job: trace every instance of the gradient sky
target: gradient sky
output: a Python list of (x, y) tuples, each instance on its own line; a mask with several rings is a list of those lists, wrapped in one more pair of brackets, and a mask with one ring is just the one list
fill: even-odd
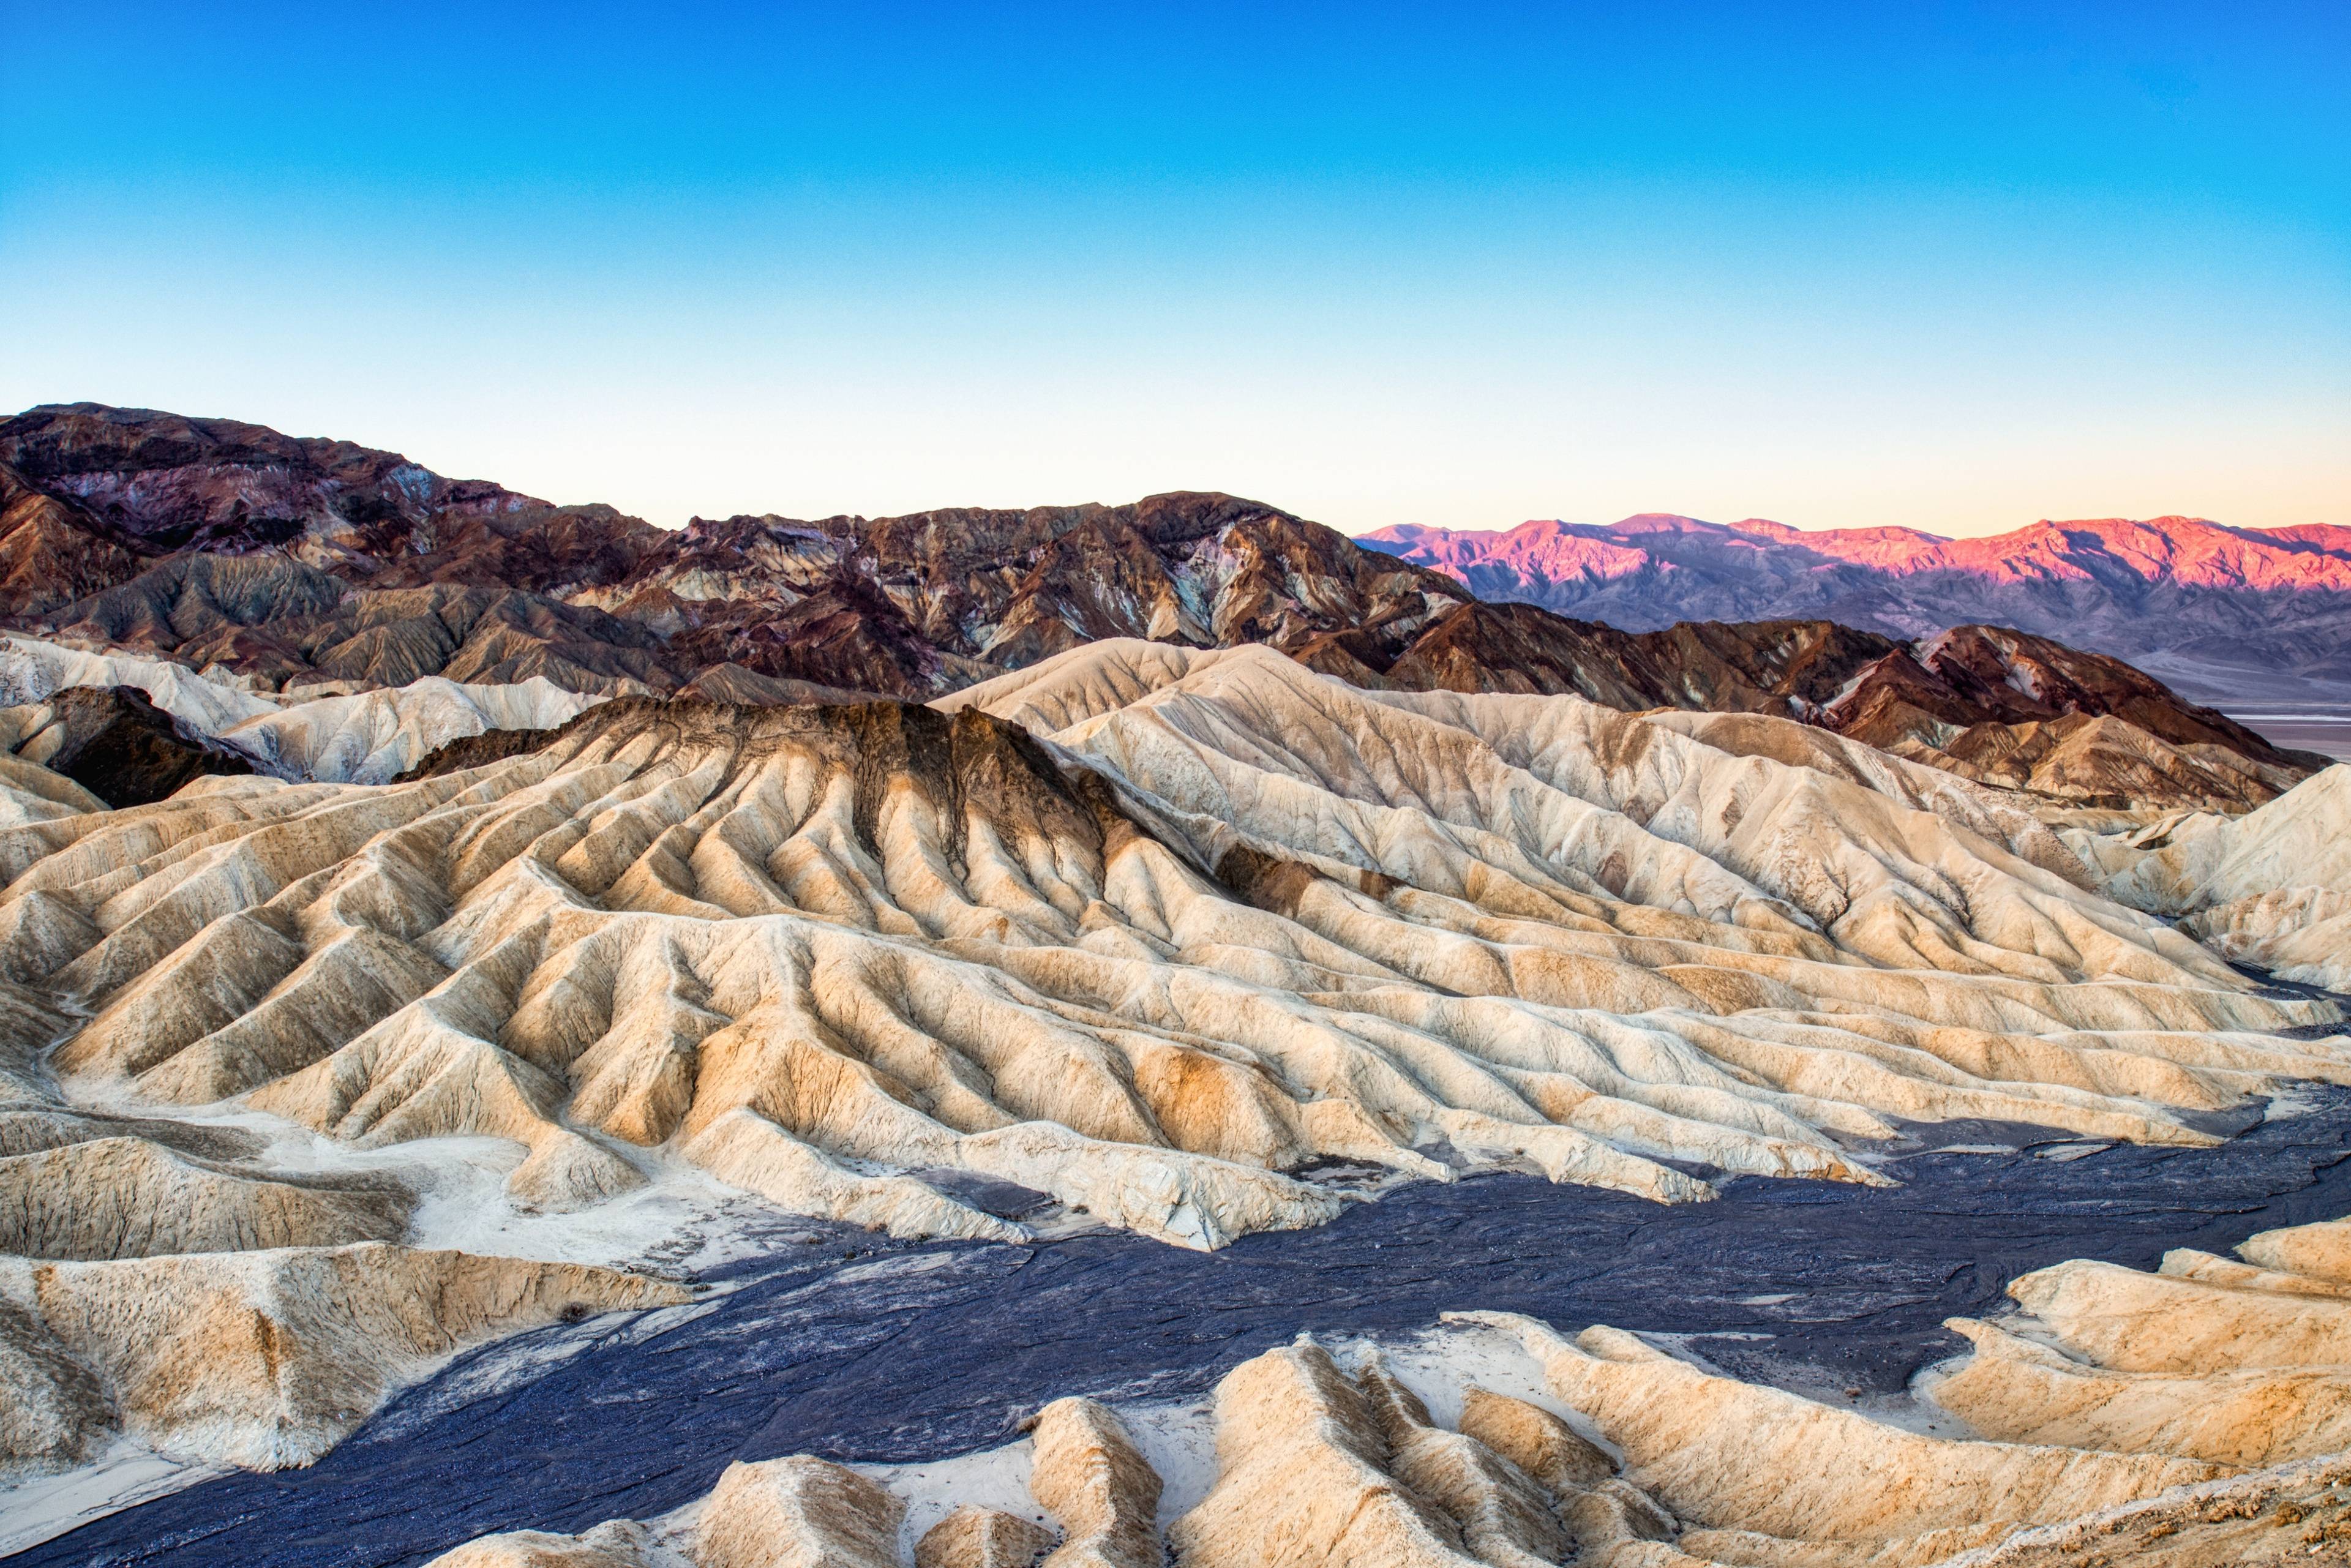
[(802, 515), (1129, 498), (1161, 488), (1224, 488), (1355, 530), (1406, 520), (1479, 528), (1653, 510), (1982, 534), (2048, 517), (2195, 513), (2252, 526), (2351, 518), (2351, 4), (1403, 5), (267, 5), (76, 6), (0, 0), (0, 408), (80, 398), (236, 417), (398, 449), (444, 474), (493, 478), (559, 501), (606, 500), (663, 524), (746, 510)]

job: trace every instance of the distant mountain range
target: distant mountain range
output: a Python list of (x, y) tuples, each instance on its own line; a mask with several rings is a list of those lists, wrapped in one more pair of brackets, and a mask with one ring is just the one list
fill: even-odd
[[(2269, 799), (2321, 759), (2280, 750), (2222, 715), (2189, 705), (2127, 664), (2044, 639), (1953, 622), (2020, 619), (1994, 604), (1943, 616), (1872, 589), (1883, 580), (2002, 585), (2064, 643), (2092, 643), (2122, 592), (2067, 557), (1995, 575), (1999, 557), (1923, 535), (1810, 536), (1768, 524), (1726, 528), (1680, 518), (1635, 519), (1609, 531), (1541, 523), (1499, 536), (1392, 529), (1371, 547), (1268, 505), (1217, 493), (1169, 493), (1123, 505), (945, 509), (890, 518), (739, 517), (666, 531), (603, 506), (555, 506), (485, 481), (446, 479), (396, 454), (230, 421), (83, 403), (43, 406), (0, 422), (0, 623), (76, 646), (129, 649), (287, 692), (308, 686), (400, 687), (429, 674), (476, 685), (545, 679), (569, 691), (774, 703), (873, 695), (923, 701), (1101, 639), (1129, 636), (1207, 649), (1259, 642), (1365, 688), (1575, 694), (1624, 709), (1708, 709), (1797, 717), (1972, 777), (2089, 803), (2116, 798), (2243, 805)], [(2299, 537), (2286, 553), (2314, 584), (2351, 581), (2351, 557)], [(2276, 621), (2279, 589), (2241, 588), (2220, 600), (2264, 627)], [(1578, 620), (1508, 600), (1577, 594)], [(2252, 559), (2241, 537), (2196, 524)], [(2290, 581), (2261, 556), (2259, 582)], [(1825, 538), (1855, 559), (1810, 549)]]
[(1483, 599), (1520, 601), (1637, 631), (1685, 621), (1815, 617), (1910, 639), (1968, 622), (1998, 623), (2132, 661), (2209, 700), (2256, 693), (2351, 696), (2351, 527), (2241, 529), (2187, 517), (2043, 522), (2003, 535), (1957, 540), (1903, 528), (1804, 531), (1757, 518), (1726, 525), (1652, 513), (1602, 526), (1537, 520), (1496, 532), (1402, 526), (1364, 535), (1361, 541), (1453, 577)]

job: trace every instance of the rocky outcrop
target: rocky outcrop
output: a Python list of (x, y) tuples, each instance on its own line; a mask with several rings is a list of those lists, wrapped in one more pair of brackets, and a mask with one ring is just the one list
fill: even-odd
[(37, 408), (0, 423), (0, 464), (16, 464), (49, 530), (97, 561), (108, 538), (123, 541), (106, 563), (0, 603), (6, 616), (82, 642), (119, 643), (234, 669), (276, 685), (324, 677), (395, 685), (426, 675), (500, 684), (542, 675), (575, 690), (674, 692), (718, 665), (779, 681), (921, 698), (1101, 636), (1144, 635), (1200, 645), (1290, 641), (1342, 629), (1371, 637), (1392, 657), (1421, 625), (1468, 597), (1450, 582), (1262, 504), (1215, 494), (1170, 494), (1123, 506), (948, 510), (892, 518), (700, 520), (673, 534), (600, 507), (557, 507), (479, 482), (446, 480), (392, 454), (224, 421), (78, 403)]
[(136, 686), (68, 687), (35, 705), (0, 709), (0, 744), (17, 757), (79, 784), (110, 806), (119, 808), (144, 805), (168, 798), (194, 778), (246, 776), (255, 771), (253, 759), (238, 750), (218, 745), (156, 706)]
[(965, 683), (971, 662), (950, 659), (925, 639), (898, 606), (862, 578), (843, 572), (801, 594), (754, 587), (740, 599), (696, 604), (669, 644), (679, 664), (701, 671), (691, 684), (706, 687), (723, 681), (730, 697), (747, 676), (765, 684), (760, 692), (804, 686), (919, 697)]
[(237, 556), (282, 551), (346, 581), (390, 587), (450, 582), (545, 592), (611, 580), (632, 568), (636, 552), (660, 544), (660, 531), (604, 507), (558, 508), (486, 482), (448, 480), (395, 455), (342, 441), (293, 437), (242, 422), (81, 403), (38, 407), (0, 423), (0, 458), (48, 494), (68, 497), (150, 555), (194, 551)]
[(470, 770), (535, 752), (549, 744), (555, 733), (549, 729), (496, 728), (460, 737), (439, 745), (392, 778), (392, 782), (405, 783)]
[(891, 1493), (855, 1471), (817, 1458), (795, 1457), (757, 1463), (731, 1465), (700, 1511), (695, 1532), (695, 1568), (899, 1568), (895, 1537), (904, 1505)]
[(454, 1351), (516, 1329), (621, 1308), (643, 1308), (684, 1301), (682, 1288), (605, 1270), (368, 1243), (350, 1247), (181, 1253), (105, 1261), (26, 1263), (0, 1259), (0, 1355), (40, 1371), (37, 1381), (0, 1395), (0, 1431), (16, 1438), (0, 1465), (48, 1467), (86, 1456), (106, 1431), (118, 1428), (166, 1453), (266, 1469), (310, 1462), (350, 1431), (397, 1385), (413, 1378)]
[(2345, 1399), (2351, 1375), (2339, 1322), (2351, 1291), (2340, 1221), (2262, 1233), (2239, 1247), (2243, 1262), (2183, 1249), (2168, 1253), (2154, 1274), (2080, 1260), (2016, 1279), (2008, 1292), (2029, 1317), (2003, 1325), (1953, 1319), (1971, 1351), (1929, 1374), (1920, 1386), (1932, 1406), (1963, 1419), (1966, 1437), (1939, 1437), (1712, 1374), (1615, 1329), (1594, 1327), (1571, 1338), (1526, 1318), (1469, 1312), (1457, 1319), (1512, 1331), (1542, 1357), (1552, 1393), (1594, 1426), (1622, 1457), (1625, 1474), (1677, 1527), (1674, 1562), (1833, 1564), (1962, 1561), (2005, 1564), (2164, 1563), (2179, 1567), (2310, 1560), (2351, 1539), (2346, 1507)]
[[(1217, 1480), (1204, 1500), (1173, 1523), (1168, 1535), (1180, 1561), (1205, 1568), (1269, 1568), (1286, 1563), (1386, 1563), (1404, 1568), (1468, 1568), (1479, 1563), (1530, 1565), (1556, 1559), (1567, 1542), (1546, 1496), (1524, 1476), (1468, 1438), (1449, 1453), (1427, 1425), (1426, 1410), (1372, 1367), (1362, 1380), (1350, 1377), (1322, 1346), (1308, 1341), (1257, 1357), (1228, 1375), (1216, 1389)], [(1466, 1516), (1480, 1538), (1473, 1545), (1461, 1530)]]
[(1019, 667), (1096, 638), (1134, 635), (1204, 647), (1249, 641), (1282, 643), (1340, 629), (1369, 637), (1393, 654), (1437, 614), (1468, 598), (1453, 584), (1266, 505), (1214, 493), (1171, 493), (1128, 505), (1029, 508), (1024, 511), (956, 509), (878, 519), (834, 518), (810, 524), (770, 517), (694, 523), (677, 536), (674, 558), (648, 564), (620, 602), (641, 602), (658, 587), (701, 627), (726, 628), (747, 608), (789, 594), (809, 601), (800, 643), (820, 644), (801, 668), (777, 667), (759, 642), (716, 641), (701, 650), (767, 673), (902, 695), (930, 695), (956, 681), (956, 661), (976, 661), (997, 669)]
[(914, 1553), (914, 1568), (1036, 1568), (1059, 1541), (1058, 1534), (1041, 1525), (999, 1510), (965, 1503), (924, 1533)]
[(146, 1135), (89, 1138), (0, 1158), (0, 1252), (37, 1259), (86, 1260), (399, 1240), (404, 1236), (414, 1197), (394, 1180), (287, 1178), (188, 1155)]
[(670, 555), (646, 560), (631, 580), (591, 596), (592, 601), (668, 630), (676, 666), (730, 664), (764, 676), (903, 696), (925, 697), (1102, 637), (1137, 636), (1202, 647), (1253, 641), (1289, 645), (1343, 631), (1389, 661), (1434, 617), (1467, 599), (1455, 585), (1263, 504), (1218, 494), (1171, 493), (1131, 504), (1003, 510), (956, 509), (877, 519), (838, 517), (811, 523), (768, 517), (694, 522), (677, 535)]
[(1872, 680), (1868, 674), (1822, 712), (1828, 727), (1886, 749), (1905, 732), (1881, 727), (1906, 722), (1888, 711), (1897, 700), (1946, 725), (2018, 724), (2076, 714), (2119, 718), (2177, 747), (2218, 747), (2273, 763), (2281, 757), (2253, 732), (2215, 710), (2184, 703), (2164, 685), (2116, 659), (1998, 626), (1963, 625), (1922, 640), (1904, 651), (1914, 669)]
[(258, 771), (298, 781), (385, 782), (453, 742), (490, 733), (498, 755), (516, 755), (601, 698), (559, 687), (540, 676), (511, 685), (466, 685), (429, 676), (395, 689), (340, 690), (333, 684), (311, 685), (280, 695), (214, 668), (200, 675), (175, 663), (116, 654), (93, 654), (20, 636), (0, 645), (0, 694), (24, 699), (0, 711), (0, 747), (67, 775), (118, 779), (113, 805), (142, 804), (163, 797), (193, 777)]
[(69, 779), (0, 749), (0, 827), (12, 827), (107, 808), (106, 802)]
[(199, 672), (177, 661), (121, 652), (96, 653), (26, 636), (9, 635), (0, 639), (0, 706), (37, 706), (67, 688), (128, 686), (141, 691), (153, 705), (195, 732), (213, 737), (244, 721), (277, 711), (284, 698), (218, 669)]
[(13, 614), (37, 616), (78, 599), (102, 591), (137, 574), (141, 564), (138, 554), (102, 523), (71, 502), (38, 489), (12, 468), (0, 462), (0, 599)]
[(260, 769), (291, 779), (376, 783), (389, 781), (451, 745), (486, 736), (541, 737), (601, 700), (536, 676), (515, 684), (461, 684), (432, 676), (392, 690), (371, 690), (295, 702), (227, 727), (214, 737), (218, 744), (251, 757)]
[(1051, 1568), (1157, 1568), (1162, 1560), (1155, 1521), (1162, 1490), (1161, 1479), (1137, 1450), (1123, 1422), (1112, 1408), (1090, 1398), (1063, 1398), (1044, 1406), (1032, 1422), (1030, 1493), (1059, 1521), (1065, 1539), (1044, 1561)]
[(719, 664), (706, 666), (675, 695), (684, 697), (750, 706), (839, 705), (874, 700), (875, 694), (870, 690), (832, 685), (762, 674), (739, 664)]
[(511, 684), (545, 677), (570, 690), (605, 693), (674, 689), (679, 683), (654, 632), (590, 608), (498, 587), (454, 584), (400, 590), (352, 590), (326, 573), (275, 557), (174, 556), (94, 598), (62, 606), (42, 619), (49, 635), (78, 645), (129, 648), (161, 653), (193, 668), (217, 667), (274, 689), (333, 681), (396, 687), (433, 675), (474, 684)]
[(1812, 717), (1868, 665), (1894, 650), (1886, 640), (1823, 621), (1744, 624), (1686, 623), (1651, 633), (1633, 633), (1596, 622), (1571, 621), (1524, 604), (1473, 604), (1453, 611), (1411, 644), (1393, 664), (1374, 667), (1388, 685), (1405, 689), (1537, 694), (1569, 693), (1629, 711), (1662, 707), (1771, 713)]
[(2283, 751), (2219, 712), (2185, 702), (2162, 684), (2119, 661), (1997, 627), (1962, 626), (1896, 652), (1863, 671), (1817, 716), (1819, 723), (1870, 745), (1983, 781), (2049, 797), (2111, 807), (2199, 806), (2238, 810), (2273, 800), (2328, 761), (2317, 755)]
[(578, 1535), (561, 1535), (538, 1531), (511, 1531), (479, 1539), (434, 1559), (434, 1568), (653, 1568), (660, 1561), (651, 1532), (632, 1521), (611, 1521)]
[(276, 555), (242, 556), (190, 552), (164, 559), (116, 586), (58, 608), (45, 619), (70, 642), (97, 646), (118, 645), (174, 655), (201, 667), (201, 643), (220, 641), (237, 631), (332, 613), (349, 591), (346, 584), (329, 574)]
[[(459, 1350), (517, 1330), (611, 1311), (684, 1302), (681, 1287), (616, 1270), (403, 1246), (419, 1194), (406, 1180), (383, 1171), (326, 1172), (274, 1166), (253, 1134), (157, 1116), (124, 1116), (75, 1107), (59, 1090), (38, 1041), (71, 1032), (66, 1018), (26, 985), (98, 928), (66, 904), (26, 890), (0, 919), (12, 935), (0, 1019), (0, 1479), (79, 1464), (125, 1435), (175, 1460), (270, 1469), (310, 1463), (364, 1419), (392, 1392)], [(263, 1000), (272, 933), (233, 916), (196, 943), (197, 991), (172, 995), (135, 985), (116, 998), (99, 1031), (134, 1056), (214, 1024), (215, 1083), (183, 1073), (186, 1100), (215, 1100), (234, 1087), (238, 1062), (268, 1071), (250, 1051), (286, 1051), (418, 993), (425, 977), (402, 973), (402, 953), (381, 943), (332, 941), (277, 995)], [(92, 814), (118, 821), (162, 807)]]

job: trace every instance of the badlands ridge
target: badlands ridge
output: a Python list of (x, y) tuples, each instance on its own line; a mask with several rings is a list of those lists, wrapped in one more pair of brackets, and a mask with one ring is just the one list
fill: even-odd
[[(621, 698), (586, 708), (529, 752), (385, 785), (205, 776), (158, 803), (110, 811), (11, 773), (19, 824), (0, 833), (1, 1245), (0, 1439), (16, 1467), (72, 1465), (125, 1434), (168, 1454), (266, 1467), (315, 1458), (397, 1385), (468, 1342), (571, 1314), (684, 1302), (684, 1287), (613, 1269), (412, 1248), (416, 1207), (444, 1186), (455, 1140), (495, 1140), (516, 1212), (579, 1214), (682, 1175), (893, 1235), (1007, 1241), (1092, 1223), (1193, 1249), (1331, 1219), (1364, 1184), (1513, 1167), (1670, 1203), (1705, 1200), (1726, 1175), (1884, 1183), (1872, 1156), (1909, 1123), (1981, 1117), (2183, 1147), (2217, 1142), (2205, 1117), (2298, 1080), (2351, 1082), (2337, 1006), (2265, 989), (2168, 925), (2090, 891), (2098, 872), (2012, 798), (1794, 722), (1748, 715), (1635, 716), (1575, 698), (1361, 691), (1261, 646), (1207, 652), (1119, 640), (1079, 650), (934, 704), (767, 707)], [(2266, 809), (2300, 833), (2337, 822), (2338, 768)], [(340, 1155), (280, 1159), (289, 1126)]]
[(2338, 991), (2351, 990), (2351, 769), (2338, 765), (2260, 810), (2232, 819), (2204, 812), (2168, 814), (2143, 827), (2102, 835), (2078, 831), (2067, 835), (2104, 892), (2132, 907), (2182, 918), (2180, 925), (2231, 958), (2267, 968), (2282, 979)]
[[(113, 805), (147, 804), (168, 796), (192, 777), (256, 772), (299, 781), (380, 783), (390, 781), (444, 745), (490, 730), (528, 730), (559, 726), (603, 697), (565, 690), (540, 677), (511, 685), (462, 684), (430, 675), (396, 688), (369, 688), (349, 682), (319, 683), (282, 695), (215, 668), (199, 674), (180, 664), (119, 652), (96, 653), (19, 635), (0, 639), (0, 749), (84, 783)], [(111, 710), (85, 717), (87, 711), (110, 696)]]

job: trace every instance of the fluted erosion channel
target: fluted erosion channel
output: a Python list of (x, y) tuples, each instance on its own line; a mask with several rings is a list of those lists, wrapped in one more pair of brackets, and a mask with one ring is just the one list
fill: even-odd
[(1312, 1230), (1250, 1236), (1207, 1254), (1114, 1232), (1040, 1243), (898, 1242), (830, 1223), (778, 1219), (758, 1256), (706, 1272), (696, 1305), (555, 1326), (476, 1352), (402, 1396), (310, 1469), (225, 1476), (110, 1517), (14, 1558), (22, 1564), (412, 1564), (486, 1531), (524, 1527), (574, 1532), (610, 1517), (652, 1518), (708, 1491), (730, 1462), (807, 1452), (853, 1463), (932, 1459), (1001, 1444), (1045, 1401), (1083, 1392), (1125, 1406), (1199, 1396), (1238, 1364), (1301, 1333), (1401, 1341), (1460, 1308), (1525, 1312), (1567, 1331), (1603, 1322), (1659, 1336), (1732, 1375), (1863, 1406), (1900, 1394), (1917, 1369), (1965, 1348), (1942, 1320), (1996, 1313), (2009, 1280), (2070, 1258), (2147, 1267), (2179, 1246), (2222, 1253), (2253, 1232), (2351, 1213), (2351, 1092), (2326, 1090), (2210, 1149), (2094, 1144), (2071, 1134), (1988, 1123), (1929, 1127), (1919, 1151), (1889, 1166), (1900, 1186), (1741, 1177), (1714, 1203), (1667, 1207), (1604, 1190), (1510, 1174), (1401, 1189)]

